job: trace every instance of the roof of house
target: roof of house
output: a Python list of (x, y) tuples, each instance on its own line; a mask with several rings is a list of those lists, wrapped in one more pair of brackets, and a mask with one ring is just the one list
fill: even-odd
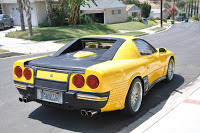
[(82, 5), (80, 9), (81, 10), (102, 10), (108, 8), (113, 8), (122, 7), (126, 7), (126, 5), (121, 2), (117, 0), (95, 0), (95, 1), (97, 5), (97, 6), (91, 1), (89, 1), (89, 4), (90, 6), (87, 5), (83, 7)]
[(140, 8), (134, 4), (130, 4), (132, 5), (126, 5), (126, 11), (133, 10), (140, 10)]
[[(0, 0), (0, 3), (17, 3), (17, 0)], [(30, 2), (42, 1), (46, 1), (44, 0), (30, 0)], [(54, 2), (58, 2), (58, 0), (51, 0)]]
[[(160, 13), (160, 9), (152, 9), (150, 10), (154, 12), (152, 13)], [(165, 12), (168, 10), (164, 8), (163, 9), (162, 11)]]
[(127, 11), (132, 7), (135, 5), (133, 4), (129, 5), (126, 5), (126, 11)]

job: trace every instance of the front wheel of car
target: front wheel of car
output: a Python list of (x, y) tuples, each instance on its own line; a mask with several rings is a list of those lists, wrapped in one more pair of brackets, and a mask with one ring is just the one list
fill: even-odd
[(14, 22), (11, 22), (11, 27), (10, 25), (11, 29), (14, 25)]
[(175, 69), (174, 65), (174, 61), (172, 57), (169, 61), (168, 66), (166, 78), (166, 81), (171, 81), (173, 79), (174, 71), (174, 67)]
[(129, 113), (127, 114), (132, 115), (136, 114), (139, 110), (142, 103), (143, 93), (142, 83), (140, 79), (139, 78), (135, 78), (137, 79), (134, 79), (130, 87), (126, 100), (125, 109), (126, 113)]

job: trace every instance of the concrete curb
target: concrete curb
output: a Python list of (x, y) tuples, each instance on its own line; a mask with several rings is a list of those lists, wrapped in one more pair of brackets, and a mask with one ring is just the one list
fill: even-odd
[[(144, 121), (141, 125), (137, 126), (136, 127), (134, 123), (132, 123), (126, 128), (121, 130), (120, 133), (130, 132), (133, 133), (142, 133), (146, 131), (159, 121), (175, 108), (183, 101), (189, 96), (195, 92), (196, 90), (200, 88), (200, 76), (194, 81), (189, 83), (185, 88), (180, 91), (174, 91), (170, 97), (165, 101), (164, 101), (155, 107), (150, 110), (142, 117), (141, 117), (138, 122), (137, 120), (136, 123), (140, 123), (139, 121), (144, 119), (147, 121)], [(161, 111), (157, 112), (156, 111), (154, 111), (159, 109)]]
[(14, 56), (25, 55), (23, 53), (9, 52), (5, 52), (0, 54), (0, 58), (2, 58)]
[(150, 34), (148, 33), (142, 33), (144, 34), (139, 34), (135, 36), (137, 37), (144, 36)]
[(154, 33), (157, 33), (163, 31), (164, 31), (168, 28), (163, 28), (165, 29), (158, 30)]

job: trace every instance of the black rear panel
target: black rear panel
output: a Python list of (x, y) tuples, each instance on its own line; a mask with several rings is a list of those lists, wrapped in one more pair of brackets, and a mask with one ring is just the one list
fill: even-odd
[[(108, 60), (112, 60), (114, 56), (119, 48), (124, 42), (125, 41), (124, 39), (107, 37), (85, 37), (76, 40), (68, 44), (55, 53), (53, 56), (49, 56), (33, 60), (27, 63), (29, 64), (26, 65), (32, 66), (45, 68), (54, 69), (64, 70), (75, 71), (81, 71), (85, 72), (86, 68), (90, 67), (90, 66), (104, 62)], [(114, 40), (114, 44), (108, 49), (107, 50), (103, 49), (87, 49), (80, 46), (82, 45), (79, 44), (81, 40), (86, 41), (86, 40), (97, 41), (109, 41), (113, 42)], [(90, 56), (86, 57), (78, 58), (73, 57), (74, 54), (79, 51), (88, 51), (96, 53), (95, 55)]]

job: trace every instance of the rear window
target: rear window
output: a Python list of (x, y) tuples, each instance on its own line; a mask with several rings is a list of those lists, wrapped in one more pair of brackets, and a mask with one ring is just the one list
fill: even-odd
[[(104, 39), (98, 39), (94, 38), (90, 39), (85, 38), (83, 39), (79, 39), (72, 43), (71, 46), (70, 46), (61, 53), (63, 54), (72, 52), (81, 51), (79, 50), (86, 51), (90, 51), (95, 52), (95, 53), (99, 51), (102, 55), (104, 53), (109, 49), (115, 44), (116, 40)], [(68, 43), (67, 45), (69, 45)]]
[(108, 49), (115, 43), (113, 42), (98, 41), (96, 42), (90, 41), (82, 41), (83, 45), (85, 45), (85, 48), (88, 49)]

